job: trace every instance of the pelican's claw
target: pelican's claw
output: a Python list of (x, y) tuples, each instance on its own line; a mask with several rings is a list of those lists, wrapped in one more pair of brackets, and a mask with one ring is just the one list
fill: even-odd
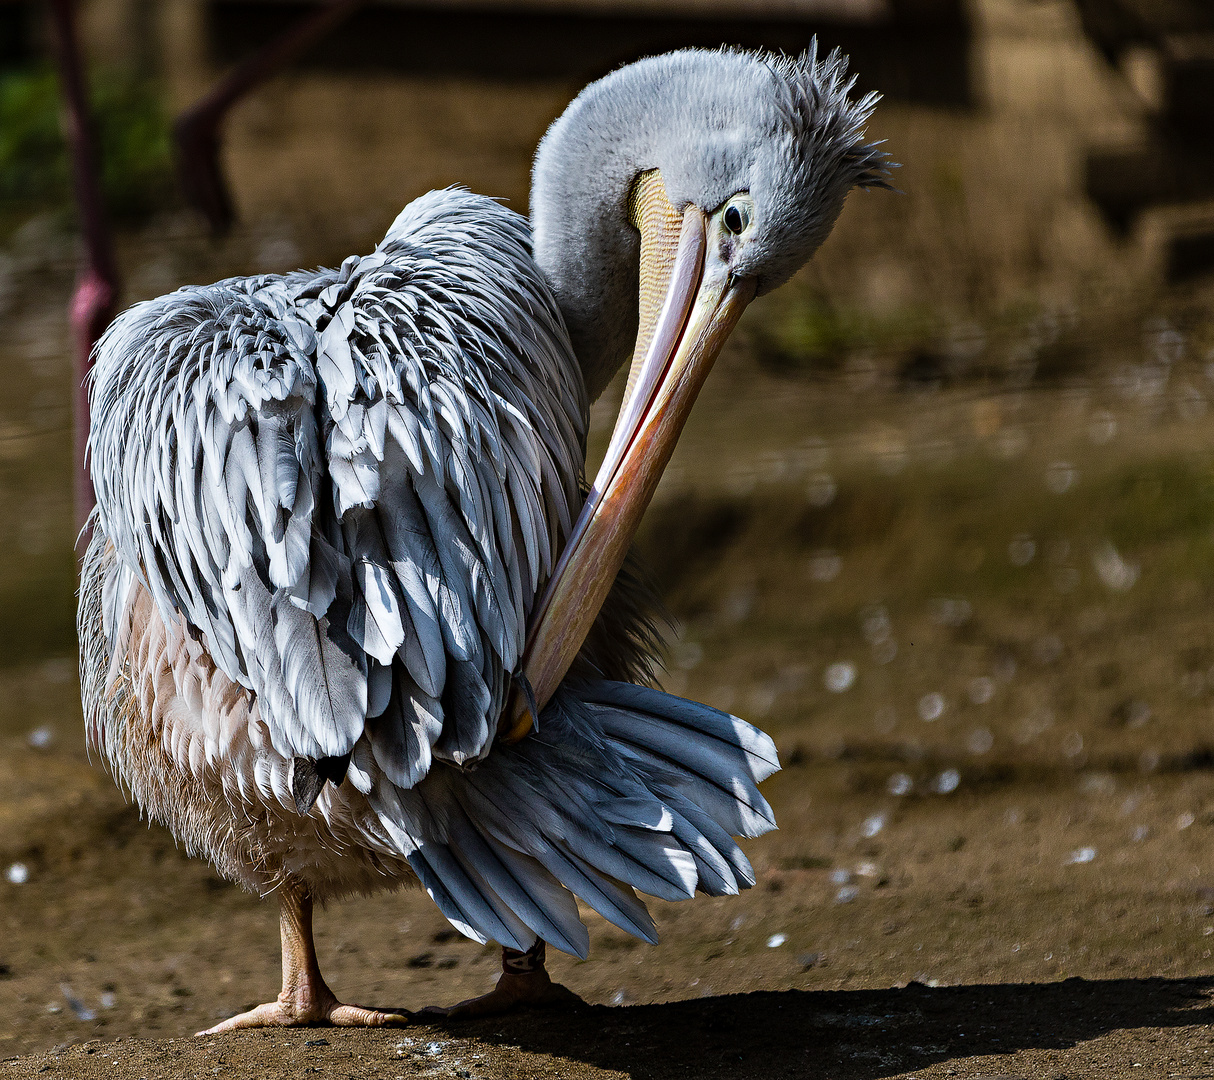
[(573, 1007), (586, 1004), (577, 994), (560, 984), (552, 981), (546, 970), (541, 968), (524, 974), (502, 973), (494, 990), (484, 995), (466, 1000), (450, 1007), (430, 1006), (423, 1009), (417, 1014), (418, 1018), (433, 1018), (451, 1020), (460, 1020), (499, 1015), (524, 1007)]
[(214, 1027), (198, 1032), (198, 1036), (215, 1035), (248, 1028), (324, 1025), (347, 1027), (374, 1027), (407, 1025), (413, 1021), (407, 1013), (383, 1011), (341, 1003), (333, 997), (331, 1001), (309, 1008), (302, 1008), (296, 1003), (279, 1000), (261, 1005), (224, 1021)]

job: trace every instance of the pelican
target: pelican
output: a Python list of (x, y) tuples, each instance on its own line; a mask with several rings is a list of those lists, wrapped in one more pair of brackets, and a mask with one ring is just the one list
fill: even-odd
[[(147, 814), (232, 881), (279, 902), (284, 980), (280, 997), (209, 1030), (311, 1023), (381, 1026), (409, 1016), (340, 1002), (322, 979), (311, 935), (313, 903), (419, 882), (457, 931), (505, 950), (498, 989), (462, 1009), (481, 1013), (560, 996), (543, 967), (545, 943), (584, 958), (589, 945), (577, 898), (635, 937), (655, 943), (656, 927), (637, 892), (670, 900), (735, 893), (755, 878), (734, 837), (756, 837), (776, 824), (757, 784), (779, 767), (771, 738), (738, 718), (648, 686), (658, 644), (647, 606), (625, 564), (631, 540), (706, 373), (747, 303), (790, 278), (828, 235), (851, 188), (885, 186), (887, 155), (862, 132), (877, 96), (854, 97), (844, 56), (814, 49), (795, 59), (737, 51), (680, 51), (627, 65), (585, 89), (548, 131), (535, 154), (530, 222), (497, 202), (456, 188), (428, 193), (405, 207), (375, 250), (333, 269), (230, 279), (135, 305), (117, 318), (97, 347), (91, 391), (90, 466), (97, 502), (83, 565), (78, 621), (87, 743)], [(582, 477), (589, 406), (631, 354), (630, 381), (604, 463), (587, 492)]]

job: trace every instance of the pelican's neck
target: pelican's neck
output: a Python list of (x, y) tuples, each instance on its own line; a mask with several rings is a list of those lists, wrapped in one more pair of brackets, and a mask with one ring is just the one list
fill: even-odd
[(565, 320), (591, 402), (596, 399), (631, 352), (638, 333), (639, 232), (629, 223), (628, 198), (637, 174), (653, 166), (650, 140), (635, 128), (628, 138), (608, 140), (595, 137), (603, 101), (583, 94), (550, 129), (537, 152), (533, 170), (531, 213), (535, 257), (553, 290)]

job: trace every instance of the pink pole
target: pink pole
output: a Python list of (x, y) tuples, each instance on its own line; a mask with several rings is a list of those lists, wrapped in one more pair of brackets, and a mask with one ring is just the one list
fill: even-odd
[(69, 310), (74, 350), (74, 499), (76, 527), (82, 529), (96, 500), (85, 458), (90, 416), (86, 381), (92, 365), (92, 349), (115, 313), (119, 291), (119, 282), (113, 245), (106, 219), (100, 184), (99, 156), (83, 76), (83, 68), (75, 29), (73, 0), (50, 0), (54, 44), (65, 107), (66, 133), (71, 158), (74, 191), (86, 250)]

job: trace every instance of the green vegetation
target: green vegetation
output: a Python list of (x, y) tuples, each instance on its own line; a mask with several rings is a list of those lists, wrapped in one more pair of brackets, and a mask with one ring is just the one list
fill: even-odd
[[(1082, 313), (1064, 305), (1053, 307), (1027, 298), (996, 307), (931, 307), (907, 303), (885, 309), (833, 298), (828, 290), (799, 279), (755, 305), (744, 324), (758, 360), (768, 371), (783, 376), (823, 377), (843, 373), (873, 382), (891, 379), (904, 385), (956, 384), (968, 381), (998, 382), (1023, 387), (1031, 383), (1063, 384), (1092, 375), (1113, 342), (1135, 341), (1141, 334), (1146, 311), (1123, 305), (1115, 310), (1095, 307)], [(1177, 311), (1179, 324), (1204, 323), (1204, 313)]]
[[(169, 128), (157, 87), (147, 80), (116, 72), (105, 72), (93, 80), (92, 95), (102, 162), (102, 186), (110, 213), (121, 220), (139, 220), (172, 201)], [(57, 77), (51, 69), (41, 68), (0, 74), (0, 212), (10, 216), (33, 210), (66, 209), (72, 205), (70, 164), (61, 124), (61, 102)]]
[(927, 311), (904, 309), (885, 315), (878, 315), (861, 308), (838, 305), (817, 292), (794, 286), (790, 290), (793, 296), (759, 309), (759, 314), (746, 323), (759, 360), (769, 369), (782, 373), (826, 374), (839, 370), (851, 353), (861, 350), (912, 352), (931, 346), (940, 333), (940, 320)]

